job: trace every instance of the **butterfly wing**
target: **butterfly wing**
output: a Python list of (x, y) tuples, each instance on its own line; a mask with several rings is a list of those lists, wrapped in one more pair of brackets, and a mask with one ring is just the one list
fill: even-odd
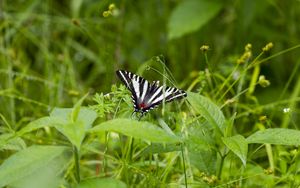
[(145, 99), (144, 103), (147, 104), (147, 108), (143, 108), (146, 112), (154, 108), (163, 102), (164, 99), (166, 102), (170, 102), (176, 99), (179, 99), (187, 96), (186, 92), (182, 90), (178, 89), (174, 87), (165, 87), (165, 91), (163, 86), (159, 86), (158, 83), (159, 82), (154, 82), (151, 86), (145, 98)]
[(118, 76), (126, 86), (131, 92), (135, 110), (136, 112), (140, 111), (143, 113), (145, 113), (154, 108), (158, 105), (162, 103), (163, 99), (167, 102), (169, 102), (175, 99), (177, 99), (182, 98), (187, 96), (186, 92), (173, 87), (167, 87), (159, 86), (159, 81), (154, 81), (151, 85), (148, 81), (141, 77), (128, 71), (122, 70), (121, 70), (116, 71), (116, 72)]
[(134, 105), (135, 111), (139, 111), (140, 109), (140, 104), (142, 104), (147, 93), (151, 85), (148, 81), (141, 77), (128, 71), (123, 70), (119, 70), (115, 72), (121, 80), (131, 92)]

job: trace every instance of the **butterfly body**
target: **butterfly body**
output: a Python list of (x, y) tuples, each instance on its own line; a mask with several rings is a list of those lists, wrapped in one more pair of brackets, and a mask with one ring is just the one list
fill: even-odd
[(169, 86), (164, 87), (159, 85), (159, 81), (155, 81), (152, 83), (149, 82), (145, 79), (139, 76), (128, 71), (123, 70), (122, 70), (115, 71), (117, 75), (130, 91), (132, 95), (134, 110), (134, 112), (139, 112), (141, 113), (141, 117), (150, 110), (156, 107), (164, 101), (169, 102), (175, 99), (178, 99), (187, 96), (186, 92), (173, 87), (167, 87)]

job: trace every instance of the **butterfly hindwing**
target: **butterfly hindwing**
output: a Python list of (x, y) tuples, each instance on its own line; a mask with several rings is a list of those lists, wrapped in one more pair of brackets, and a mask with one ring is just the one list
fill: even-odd
[(164, 99), (167, 102), (171, 102), (172, 100), (182, 98), (187, 96), (186, 92), (183, 91), (173, 87), (167, 87), (165, 88), (162, 86), (153, 85), (152, 88), (151, 92), (149, 92), (147, 97), (146, 98), (147, 102), (145, 103), (150, 104), (149, 107), (151, 109), (162, 103)]
[(167, 102), (187, 96), (186, 92), (173, 87), (164, 87), (159, 85), (159, 81), (154, 81), (153, 83), (149, 83), (148, 81), (141, 77), (128, 71), (122, 70), (121, 70), (116, 71), (116, 72), (118, 76), (126, 86), (131, 92), (135, 110), (137, 112), (145, 113), (154, 108), (165, 100)]

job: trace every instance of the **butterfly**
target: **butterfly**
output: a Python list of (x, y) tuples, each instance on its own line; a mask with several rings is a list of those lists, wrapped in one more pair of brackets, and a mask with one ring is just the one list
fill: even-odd
[(150, 110), (156, 107), (164, 101), (169, 102), (175, 99), (179, 99), (187, 96), (187, 93), (185, 91), (178, 89), (174, 87), (165, 87), (159, 85), (159, 81), (154, 81), (152, 84), (142, 77), (128, 71), (124, 70), (119, 70), (115, 72), (117, 75), (130, 91), (132, 95), (131, 96), (133, 100), (134, 111), (133, 113), (137, 112), (141, 113), (139, 120), (144, 115)]

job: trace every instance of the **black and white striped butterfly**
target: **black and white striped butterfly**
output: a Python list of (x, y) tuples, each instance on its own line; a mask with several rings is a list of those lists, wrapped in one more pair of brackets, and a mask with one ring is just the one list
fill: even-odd
[(187, 96), (186, 92), (173, 87), (169, 87), (159, 86), (159, 81), (155, 81), (152, 83), (150, 83), (145, 79), (139, 76), (128, 71), (123, 70), (119, 70), (115, 72), (121, 80), (131, 92), (134, 106), (134, 112), (140, 112), (141, 114), (140, 118), (139, 119), (146, 113), (150, 110), (154, 108), (165, 100), (167, 102), (169, 102), (175, 99), (177, 99), (182, 98)]

